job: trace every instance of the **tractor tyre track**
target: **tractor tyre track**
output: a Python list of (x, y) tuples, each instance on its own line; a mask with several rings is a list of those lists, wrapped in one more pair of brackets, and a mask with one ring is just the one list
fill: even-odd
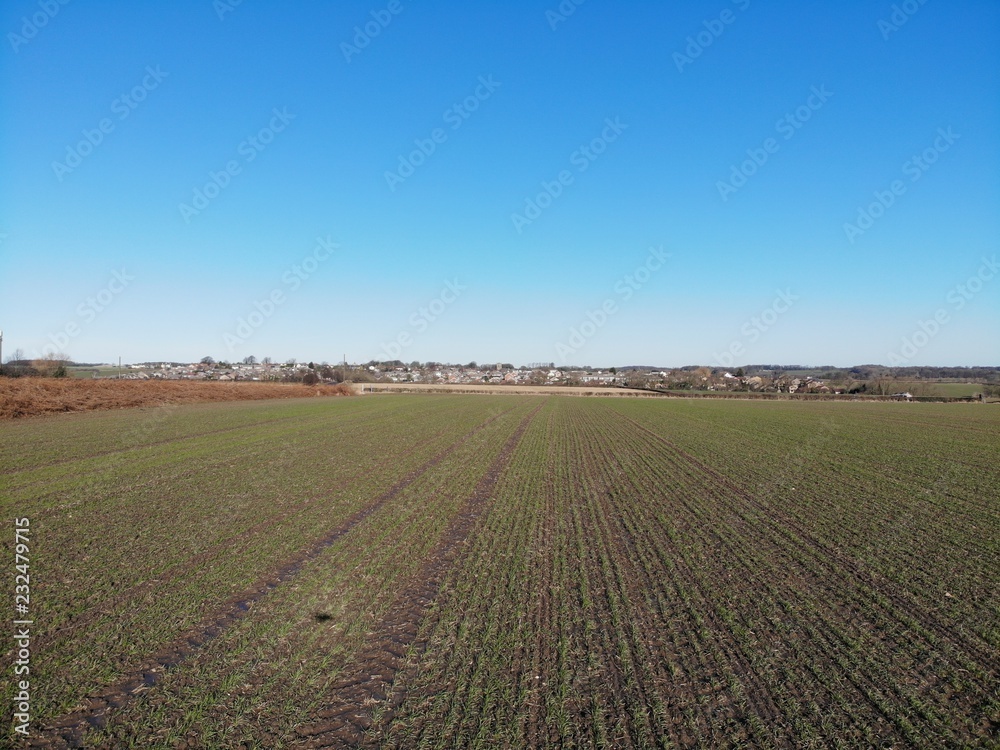
[[(446, 577), (486, 509), (494, 487), (507, 466), (524, 433), (543, 406), (544, 402), (524, 417), (494, 460), (418, 572), (399, 594), (390, 610), (369, 642), (344, 670), (345, 676), (332, 687), (336, 694), (330, 704), (316, 712), (317, 720), (296, 730), (301, 739), (298, 745), (309, 748), (357, 747), (384, 731), (407, 696), (406, 664), (427, 649), (427, 638), (417, 638)], [(380, 703), (382, 710), (376, 722), (367, 708)]]
[(406, 488), (453, 453), (471, 437), (516, 408), (515, 406), (491, 417), (465, 434), (451, 445), (399, 480), (369, 504), (352, 515), (342, 524), (331, 530), (270, 575), (264, 577), (251, 587), (228, 601), (194, 627), (136, 667), (128, 670), (123, 678), (115, 684), (103, 687), (87, 696), (87, 704), (83, 708), (50, 721), (38, 733), (28, 746), (47, 748), (84, 748), (84, 734), (92, 727), (100, 728), (106, 725), (109, 713), (120, 708), (157, 683), (166, 671), (177, 666), (198, 652), (208, 643), (247, 615), (254, 604), (280, 585), (297, 575), (306, 565), (363, 521), (387, 504)]
[[(300, 501), (280, 512), (267, 517), (235, 535), (202, 552), (178, 562), (162, 570), (154, 577), (135, 584), (110, 599), (90, 604), (85, 599), (82, 604), (88, 606), (87, 612), (75, 618), (67, 625), (57, 629), (47, 636), (58, 634), (63, 637), (83, 627), (127, 601), (137, 598), (166, 583), (177, 581), (177, 569), (198, 567), (215, 559), (232, 548), (234, 553), (247, 548), (238, 546), (241, 542), (248, 546), (252, 537), (268, 530), (325, 496), (349, 486), (359, 478), (362, 472), (343, 480), (323, 495), (314, 495)], [(400, 454), (398, 458), (406, 458), (421, 446), (416, 444)], [(445, 433), (443, 429), (429, 440), (434, 441)]]

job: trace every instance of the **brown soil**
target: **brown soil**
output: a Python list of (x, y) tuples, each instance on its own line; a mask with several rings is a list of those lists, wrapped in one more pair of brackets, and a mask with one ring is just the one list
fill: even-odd
[(297, 384), (250, 382), (146, 381), (105, 379), (95, 380), (39, 378), (0, 378), (0, 420), (56, 413), (208, 402), (348, 395), (354, 393), (349, 385), (329, 385), (308, 386)]

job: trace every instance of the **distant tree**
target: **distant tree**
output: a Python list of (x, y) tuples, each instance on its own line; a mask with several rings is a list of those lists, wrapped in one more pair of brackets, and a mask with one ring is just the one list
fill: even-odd
[(55, 353), (49, 352), (43, 358), (34, 360), (31, 363), (32, 368), (40, 375), (44, 377), (67, 377), (66, 365), (71, 361), (69, 355), (61, 353)]
[(10, 377), (18, 377), (27, 374), (25, 371), (28, 363), (24, 361), (24, 353), (22, 349), (16, 349), (12, 354), (8, 356), (5, 366), (0, 365), (0, 374)]
[(745, 374), (744, 368), (740, 367), (739, 367), (735, 373), (736, 377), (744, 377), (746, 373)]
[(293, 367), (295, 366), (297, 362), (296, 358), (288, 358), (290, 359), (286, 360), (286, 364)]
[(319, 381), (319, 377), (314, 370), (308, 370), (302, 377), (302, 383), (306, 385), (316, 385)]
[(466, 370), (467, 369), (474, 369), (472, 370), (478, 369), (478, 365), (477, 365), (476, 361), (472, 361), (465, 365)]
[(612, 375), (616, 375), (617, 373), (617, 368), (615, 367), (611, 367), (609, 370), (610, 374)]
[(884, 371), (874, 375), (870, 380), (868, 389), (878, 395), (888, 395), (895, 392), (895, 381), (888, 372)]
[(248, 355), (242, 360), (243, 364), (252, 365), (256, 364), (257, 360), (254, 355)]
[(0, 361), (0, 375), (15, 376), (13, 371), (16, 367), (16, 363), (23, 358), (23, 350), (17, 348), (13, 353), (8, 356), (6, 360), (7, 368), (4, 367), (4, 362)]
[(209, 356), (201, 358), (200, 363), (206, 365), (214, 365), (215, 361), (213, 357)]
[(261, 360), (262, 364), (269, 366), (272, 364), (272, 359), (270, 356), (266, 356)]

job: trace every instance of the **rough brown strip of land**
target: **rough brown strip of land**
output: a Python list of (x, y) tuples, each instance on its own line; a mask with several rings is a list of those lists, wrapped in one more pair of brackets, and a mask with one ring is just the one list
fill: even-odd
[(309, 386), (291, 383), (168, 381), (153, 381), (102, 379), (98, 380), (43, 378), (12, 378), (0, 377), (0, 420), (59, 413), (191, 403), (350, 395), (354, 392), (349, 385), (323, 385)]

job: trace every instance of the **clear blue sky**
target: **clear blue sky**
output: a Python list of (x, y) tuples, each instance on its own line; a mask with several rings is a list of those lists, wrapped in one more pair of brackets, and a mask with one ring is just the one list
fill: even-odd
[(679, 3), (627, 2), (296, 2), (181, 0), (172, 3), (11, 0), (0, 11), (0, 318), (5, 353), (59, 348), (79, 361), (270, 357), (327, 360), (399, 359), (608, 365), (793, 363), (1000, 364), (1000, 271), (989, 263), (1000, 251), (1000, 6), (992, 0), (906, 2), (893, 18), (893, 3), (724, 0)]

